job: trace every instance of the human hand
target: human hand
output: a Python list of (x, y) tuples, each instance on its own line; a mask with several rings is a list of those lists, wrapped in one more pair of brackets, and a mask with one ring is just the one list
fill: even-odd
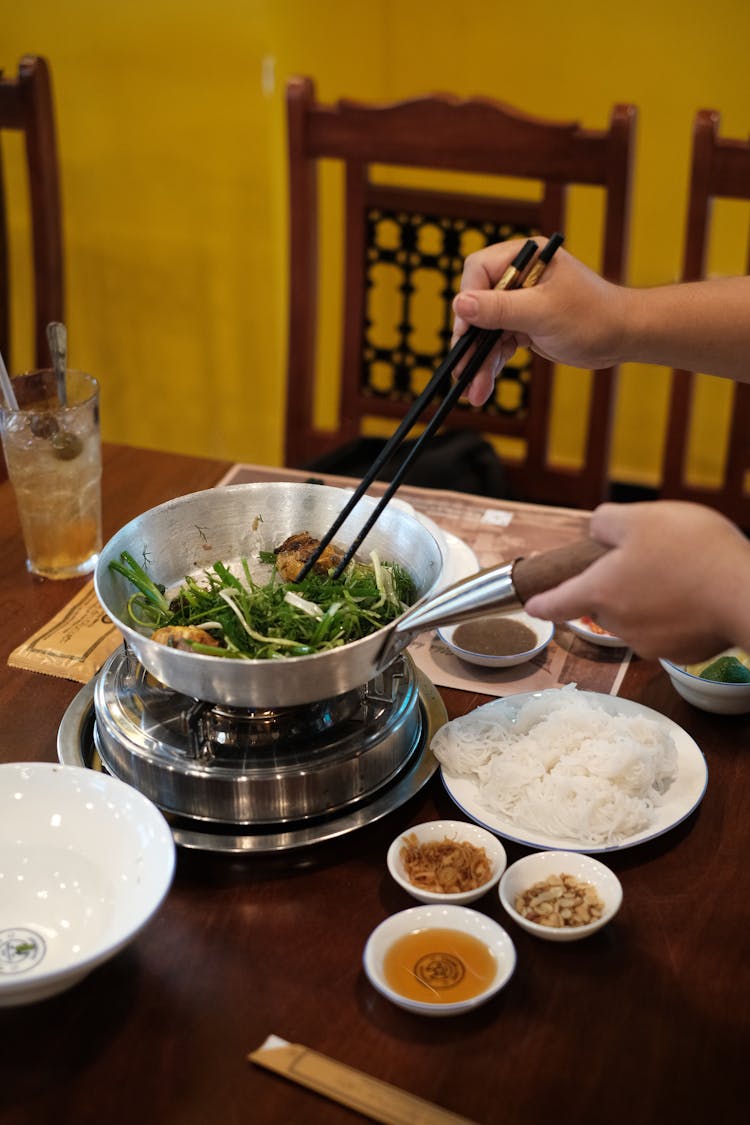
[(662, 501), (630, 504), (603, 504), (592, 514), (589, 535), (612, 549), (581, 574), (546, 592), (530, 598), (524, 609), (531, 615), (560, 622), (588, 614), (645, 658), (664, 657), (682, 663), (707, 659), (733, 644), (750, 649), (750, 594), (747, 587), (750, 570), (750, 544), (735, 525), (720, 514), (704, 506), (674, 501)]
[[(490, 397), (496, 376), (518, 347), (526, 347), (553, 361), (596, 370), (608, 368), (619, 362), (629, 291), (605, 281), (562, 249), (558, 251), (536, 286), (530, 289), (498, 290), (493, 288), (524, 243), (514, 240), (492, 246), (468, 256), (465, 262), (460, 292), (454, 300), (454, 339), (464, 333), (469, 325), (506, 331), (468, 388), (467, 398), (474, 405), (480, 405)], [(540, 239), (540, 248), (547, 242)]]

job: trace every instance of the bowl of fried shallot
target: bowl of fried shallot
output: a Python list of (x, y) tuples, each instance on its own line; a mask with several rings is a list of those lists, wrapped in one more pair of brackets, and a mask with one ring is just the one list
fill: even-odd
[(506, 852), (499, 839), (487, 830), (475, 824), (452, 820), (436, 820), (410, 827), (393, 840), (387, 854), (387, 867), (394, 881), (414, 898), (423, 903), (450, 903), (463, 905), (477, 900), (498, 884), (507, 864)]

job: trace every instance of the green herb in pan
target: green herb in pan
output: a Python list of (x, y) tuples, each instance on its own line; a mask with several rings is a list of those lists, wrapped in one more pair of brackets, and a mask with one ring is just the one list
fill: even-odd
[[(353, 562), (337, 580), (326, 574), (311, 573), (301, 582), (284, 582), (276, 571), (265, 584), (254, 581), (247, 559), (242, 559), (234, 570), (219, 560), (204, 572), (200, 580), (189, 575), (170, 601), (165, 592), (126, 551), (119, 560), (110, 563), (110, 569), (126, 577), (137, 590), (128, 600), (127, 609), (131, 623), (140, 629), (158, 630), (167, 627), (205, 631), (202, 640), (186, 633), (179, 646), (215, 656), (251, 659), (274, 659), (326, 651), (368, 635), (392, 621), (415, 599), (415, 587), (409, 575), (399, 565), (382, 562), (374, 551), (371, 555), (371, 565)], [(261, 561), (274, 562), (273, 552), (261, 555)]]

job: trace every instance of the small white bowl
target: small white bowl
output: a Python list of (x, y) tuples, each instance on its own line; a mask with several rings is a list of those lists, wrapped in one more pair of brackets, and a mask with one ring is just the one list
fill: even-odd
[[(516, 923), (531, 934), (550, 941), (565, 942), (580, 940), (593, 934), (612, 920), (619, 909), (622, 901), (622, 887), (616, 875), (601, 862), (581, 853), (564, 851), (544, 851), (531, 854), (517, 861), (508, 868), (500, 881), (499, 892), (500, 901), (508, 914)], [(564, 873), (594, 885), (604, 906), (603, 914), (599, 919), (587, 925), (568, 927), (547, 927), (531, 921), (516, 911), (514, 904), (517, 896), (552, 875)]]
[(576, 635), (585, 640), (601, 647), (627, 647), (622, 639), (609, 632), (601, 633), (591, 628), (584, 619), (578, 618), (566, 622), (567, 627)]
[[(450, 905), (425, 905), (405, 910), (387, 918), (372, 932), (366, 944), (363, 955), (364, 970), (372, 986), (394, 1004), (410, 1012), (433, 1017), (441, 1017), (465, 1013), (482, 1005), (501, 990), (512, 976), (516, 961), (515, 946), (505, 930), (495, 921), (483, 914), (462, 906)], [(486, 945), (495, 957), (497, 967), (494, 978), (484, 991), (469, 999), (437, 1004), (412, 1000), (393, 990), (386, 982), (383, 967), (387, 951), (396, 940), (410, 933), (427, 928), (458, 930), (471, 935)]]
[(160, 811), (140, 793), (113, 777), (84, 768), (47, 763), (14, 763), (0, 765), (0, 1007), (28, 1004), (66, 990), (129, 943), (156, 912), (171, 885), (175, 862), (175, 847), (170, 830)]
[[(387, 866), (394, 881), (417, 900), (424, 903), (465, 904), (475, 901), (496, 886), (507, 865), (507, 856), (504, 848), (496, 836), (480, 826), (460, 821), (442, 820), (423, 823), (407, 829), (392, 842), (387, 853)], [(401, 857), (405, 836), (415, 834), (419, 843), (438, 842), (448, 838), (467, 842), (485, 850), (491, 866), (491, 877), (476, 889), (454, 893), (431, 892), (417, 887), (408, 880)]]
[(516, 621), (528, 627), (536, 635), (536, 644), (530, 649), (523, 652), (504, 655), (490, 655), (474, 652), (457, 645), (453, 639), (456, 630), (462, 626), (458, 624), (437, 629), (438, 638), (460, 659), (475, 665), (491, 668), (508, 668), (527, 662), (543, 651), (550, 642), (554, 634), (554, 624), (531, 616), (522, 611), (515, 613), (501, 615), (506, 619)]
[(684, 667), (662, 659), (660, 663), (669, 676), (673, 686), (679, 695), (694, 706), (705, 711), (720, 714), (742, 714), (750, 712), (750, 683), (735, 684), (709, 680), (687, 671)]

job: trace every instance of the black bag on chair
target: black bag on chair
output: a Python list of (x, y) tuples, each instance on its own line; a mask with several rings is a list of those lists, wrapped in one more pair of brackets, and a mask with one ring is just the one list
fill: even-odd
[[(404, 483), (415, 486), (472, 493), (500, 499), (509, 499), (508, 482), (501, 461), (492, 445), (474, 431), (450, 431), (434, 437), (425, 445), (414, 463), (405, 475)], [(362, 478), (385, 445), (385, 439), (374, 437), (361, 437), (319, 458), (304, 467), (310, 471)], [(378, 475), (379, 480), (390, 481), (415, 442), (411, 440), (403, 442)]]

